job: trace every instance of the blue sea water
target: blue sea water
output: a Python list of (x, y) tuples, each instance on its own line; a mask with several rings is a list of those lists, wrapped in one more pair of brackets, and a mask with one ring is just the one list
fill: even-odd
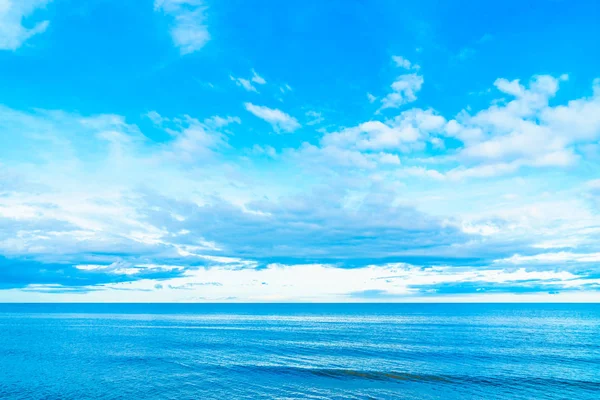
[(42, 304), (38, 305), (0, 304), (0, 398), (5, 399), (578, 399), (600, 399), (600, 305), (450, 304), (313, 304), (309, 305), (141, 304)]

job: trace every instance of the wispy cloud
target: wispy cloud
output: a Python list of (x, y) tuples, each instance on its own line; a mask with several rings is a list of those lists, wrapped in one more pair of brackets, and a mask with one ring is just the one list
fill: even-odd
[(479, 39), (477, 41), (478, 44), (483, 44), (492, 41), (494, 38), (494, 36), (488, 33), (486, 33)]
[(257, 74), (255, 70), (252, 70), (253, 77), (252, 75), (251, 81), (258, 84), (263, 85), (267, 83), (265, 79), (259, 75)]
[(263, 146), (256, 144), (255, 144), (252, 149), (252, 153), (256, 155), (266, 155), (273, 158), (275, 157), (277, 153), (275, 149), (271, 146), (267, 145)]
[(280, 87), (280, 92), (283, 94), (289, 92), (293, 90), (291, 86), (289, 84), (285, 84), (281, 86)]
[(413, 64), (412, 62), (405, 58), (401, 56), (392, 56), (392, 59), (397, 67), (403, 68), (409, 70), (413, 69), (414, 70), (419, 70), (420, 66), (417, 64)]
[(465, 47), (460, 50), (456, 56), (457, 60), (464, 61), (472, 57), (473, 57), (476, 52), (473, 48), (469, 47)]
[(234, 82), (239, 86), (243, 88), (247, 91), (259, 93), (257, 89), (254, 85), (255, 84), (263, 85), (267, 83), (264, 78), (257, 74), (255, 70), (252, 70), (252, 76), (248, 79), (237, 77), (230, 75), (230, 79)]
[(255, 86), (254, 86), (250, 80), (242, 78), (237, 78), (233, 76), (230, 75), (230, 79), (234, 82), (235, 82), (237, 86), (239, 86), (243, 88), (247, 91), (254, 92), (258, 93), (258, 91)]
[(170, 33), (174, 44), (180, 51), (182, 55), (190, 54), (199, 50), (210, 40), (210, 36), (206, 22), (206, 15), (207, 7), (203, 0), (155, 0), (154, 7), (155, 11), (162, 12), (171, 19), (171, 29)]
[(39, 9), (44, 7), (53, 0), (19, 0), (15, 1), (9, 0), (0, 0), (0, 50), (15, 50), (22, 46), (27, 40), (36, 35), (44, 32), (48, 27), (50, 22), (47, 20), (38, 21), (30, 28), (26, 28), (23, 24), (23, 19)]
[(323, 118), (322, 113), (314, 111), (315, 110), (311, 110), (305, 113), (305, 115), (310, 118), (310, 121), (306, 122), (307, 125), (315, 125), (320, 123), (324, 121), (324, 116)]
[(264, 106), (255, 105), (247, 102), (243, 104), (248, 111), (257, 117), (269, 123), (276, 132), (292, 132), (300, 128), (301, 126), (295, 118), (278, 109), (274, 109)]

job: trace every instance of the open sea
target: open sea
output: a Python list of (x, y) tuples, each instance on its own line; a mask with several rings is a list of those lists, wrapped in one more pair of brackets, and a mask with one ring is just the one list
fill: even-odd
[(0, 398), (5, 399), (578, 399), (600, 399), (600, 305), (552, 304), (165, 304), (0, 304)]

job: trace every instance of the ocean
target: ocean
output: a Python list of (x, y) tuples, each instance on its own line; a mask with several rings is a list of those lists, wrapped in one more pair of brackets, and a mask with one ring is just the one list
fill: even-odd
[(577, 399), (600, 399), (600, 305), (562, 304), (0, 304), (0, 398), (5, 399)]

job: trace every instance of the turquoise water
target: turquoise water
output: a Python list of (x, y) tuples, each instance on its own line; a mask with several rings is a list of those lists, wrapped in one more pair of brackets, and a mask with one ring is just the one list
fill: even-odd
[(600, 305), (355, 305), (16, 305), (2, 304), (0, 308), (0, 398), (5, 399), (518, 399), (600, 399)]

